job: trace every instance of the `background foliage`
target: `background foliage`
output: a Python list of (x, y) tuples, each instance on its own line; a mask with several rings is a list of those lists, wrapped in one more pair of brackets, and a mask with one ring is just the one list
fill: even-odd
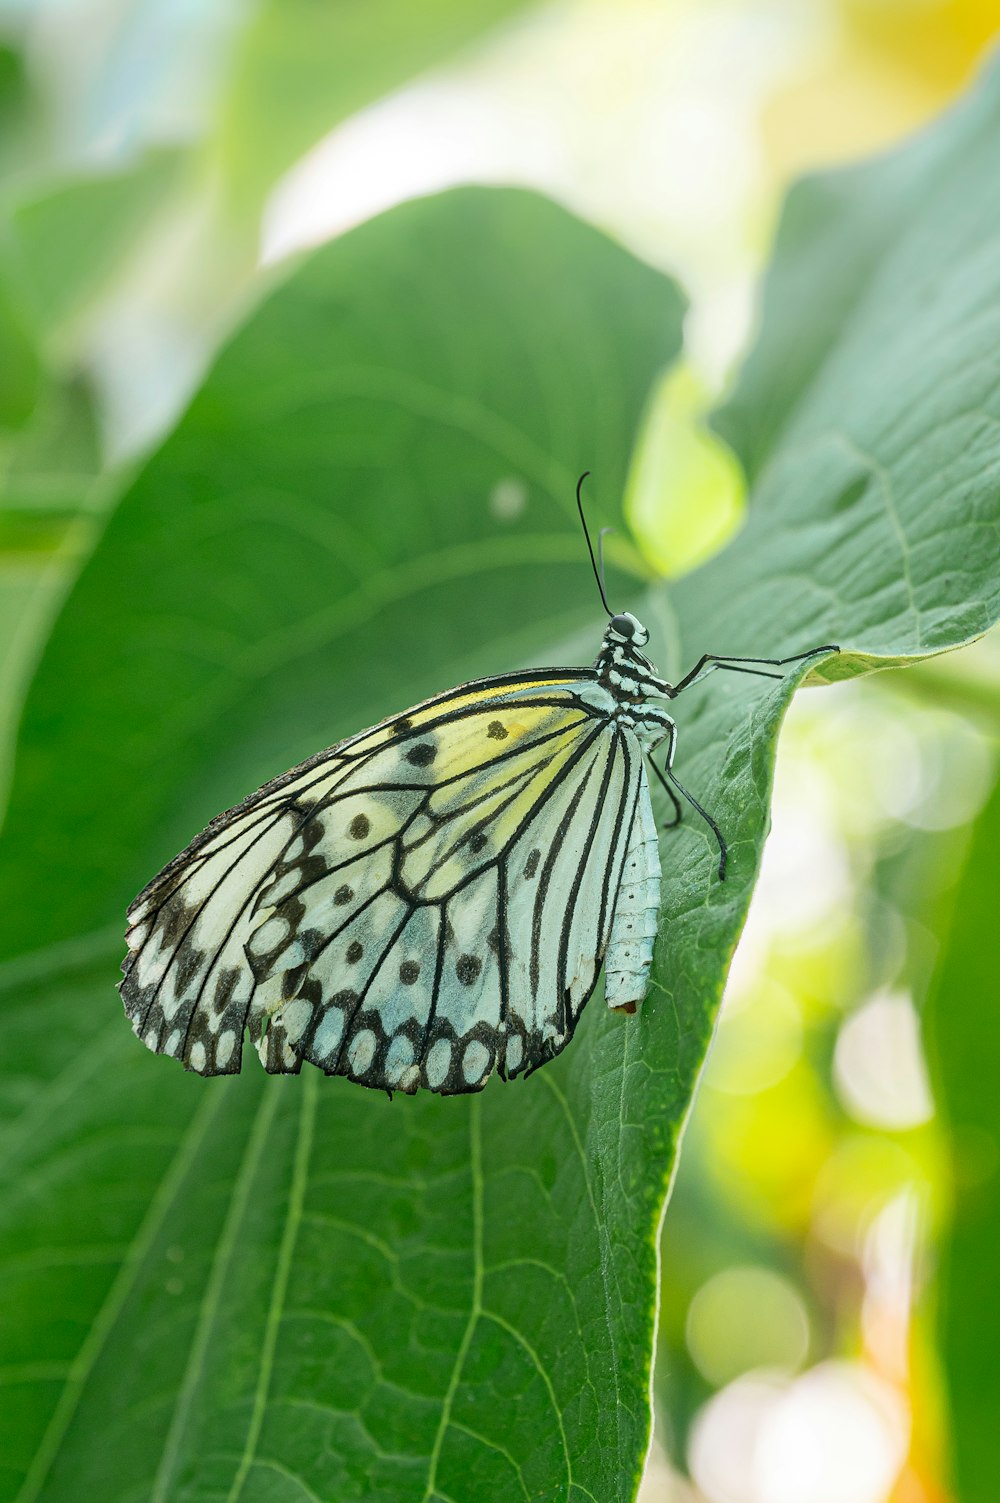
[[(909, 668), (905, 692), (861, 684), (808, 696), (791, 729), (815, 797), (841, 801), (840, 825), (806, 871), (815, 900), (750, 930), (664, 1234), (662, 1294), (656, 1286), (662, 1205), (763, 849), (777, 731), (794, 685), (715, 678), (681, 702), (679, 768), (727, 829), (733, 861), (724, 887), (698, 825), (665, 841), (665, 916), (650, 999), (627, 1026), (593, 1003), (573, 1049), (530, 1082), (468, 1101), (388, 1101), (317, 1077), (200, 1082), (145, 1054), (127, 1031), (114, 990), (122, 907), (135, 888), (213, 812), (319, 745), (456, 680), (526, 662), (586, 662), (600, 628), (572, 514), (575, 473), (595, 471), (595, 517), (615, 521), (613, 589), (651, 625), (660, 665), (674, 677), (704, 650), (774, 654), (839, 640), (817, 677), (841, 681), (969, 641), (997, 617), (999, 212), (992, 192), (1000, 82), (995, 69), (956, 111), (896, 155), (797, 186), (783, 215), (755, 347), (716, 422), (754, 483), (745, 526), (725, 550), (668, 588), (648, 564), (684, 533), (674, 474), (648, 459), (679, 387), (659, 384), (680, 353), (683, 298), (672, 281), (547, 199), (508, 189), (468, 189), (392, 208), (297, 265), (258, 271), (253, 247), (267, 189), (318, 133), (514, 7), (438, 5), (416, 30), (408, 7), (382, 6), (319, 28), (295, 7), (266, 7), (198, 38), (203, 78), (196, 145), (147, 139), (128, 160), (84, 178), (61, 167), (31, 39), (3, 55), (11, 154), (0, 255), (3, 669), (0, 696), (8, 747), (20, 719), (0, 871), (6, 1052), (2, 1250), (12, 1313), (3, 1337), (5, 1489), (15, 1498), (632, 1499), (644, 1468), (658, 1299), (663, 1301), (656, 1391), (662, 1446), (709, 1500), (810, 1499), (783, 1459), (798, 1435), (850, 1460), (866, 1435), (877, 1465), (840, 1478), (844, 1499), (926, 1496), (952, 1474), (964, 1500), (986, 1495), (983, 1289), (995, 1216), (996, 1126), (980, 1037), (989, 1035), (990, 957), (979, 941), (993, 807), (986, 807), (948, 928), (967, 824), (989, 786), (995, 702), (990, 666)], [(121, 289), (172, 235), (171, 286), (196, 337), (140, 435), (98, 353)], [(937, 1089), (951, 1125), (932, 1124), (911, 997), (932, 991)], [(957, 1229), (943, 1281), (940, 1359), (934, 1353), (924, 1281), (953, 1197)], [(689, 426), (688, 480), (711, 504), (724, 463)], [(643, 1496), (675, 1496), (657, 1449)], [(153, 50), (135, 45), (155, 100)]]

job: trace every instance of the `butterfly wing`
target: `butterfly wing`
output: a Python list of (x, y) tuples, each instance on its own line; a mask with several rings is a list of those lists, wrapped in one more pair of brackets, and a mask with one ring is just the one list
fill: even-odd
[(303, 1060), (381, 1089), (479, 1090), (494, 1069), (508, 1077), (536, 1067), (564, 1047), (597, 980), (643, 775), (638, 748), (611, 720), (612, 701), (588, 670), (507, 677), (465, 686), (320, 754), (220, 816), (132, 904), (122, 993), (133, 1027), (149, 1046), (204, 1074), (238, 1072), (246, 1026), (268, 1071), (297, 1072)]

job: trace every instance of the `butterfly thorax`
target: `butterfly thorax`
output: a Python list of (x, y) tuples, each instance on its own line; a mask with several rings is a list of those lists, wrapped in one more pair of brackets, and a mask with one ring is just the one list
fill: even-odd
[(651, 745), (661, 740), (674, 723), (667, 709), (672, 693), (670, 684), (658, 675), (654, 666), (638, 649), (649, 639), (646, 630), (632, 615), (622, 614), (611, 619), (594, 665), (601, 685), (610, 693), (618, 707), (616, 719), (634, 731), (643, 743)]

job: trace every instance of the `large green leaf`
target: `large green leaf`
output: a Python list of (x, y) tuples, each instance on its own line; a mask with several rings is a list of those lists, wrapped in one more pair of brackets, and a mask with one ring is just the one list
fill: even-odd
[[(103, 1496), (198, 1497), (240, 1475), (239, 1455), (269, 1457), (324, 1498), (422, 1496), (431, 1474), (454, 1497), (467, 1465), (482, 1495), (502, 1497), (520, 1472), (537, 1493), (572, 1469), (591, 1490), (630, 1489), (645, 1445), (657, 1188), (679, 1109), (648, 1121), (621, 1116), (620, 1031), (579, 1050), (571, 1074), (479, 1103), (398, 1102), (249, 1074), (231, 1090), (178, 1078), (133, 1043), (113, 994), (113, 943), (105, 965), (56, 949), (64, 979), (18, 969), (7, 1003), (23, 1022), (14, 1102), (46, 1099), (44, 1136), (16, 1128), (48, 1184), (11, 1207), (11, 1243), (26, 1259), (25, 1328), (9, 1358), (26, 1384), (2, 1453), (29, 1468), (25, 1497), (62, 1495), (103, 1469)], [(601, 622), (572, 510), (581, 455), (600, 474), (602, 496), (619, 495), (648, 388), (677, 347), (681, 302), (667, 281), (544, 202), (516, 194), (467, 193), (407, 206), (327, 249), (269, 301), (225, 353), (181, 425), (126, 498), (67, 606), (32, 692), (6, 841), (5, 893), (35, 868), (52, 897), (44, 914), (29, 900), (5, 912), (4, 945), (10, 954), (101, 927), (179, 840), (236, 792), (341, 733), (469, 674), (525, 661), (586, 620), (589, 653)], [(57, 1285), (79, 1303), (40, 1352), (29, 1331)], [(75, 1063), (81, 1035), (68, 1029), (54, 1054), (43, 1041), (61, 1008), (88, 1019), (87, 1065)], [(276, 1496), (276, 1472), (255, 1459), (242, 1496)], [(641, 1159), (604, 1169), (634, 1131)], [(627, 1207), (642, 1205), (646, 1233), (631, 1247)], [(43, 787), (63, 805), (40, 822), (36, 804)], [(88, 1442), (97, 1414), (106, 1440), (98, 1457)], [(592, 1124), (584, 1105), (595, 1091), (605, 1104)], [(122, 1426), (107, 1436), (109, 1401)], [(40, 998), (53, 1021), (38, 1031)]]
[(739, 588), (757, 592), (760, 615), (769, 613), (767, 576), (759, 569), (757, 540), (772, 534), (776, 515), (798, 515), (801, 525), (783, 540), (775, 568), (793, 581), (799, 619), (837, 617), (844, 632), (884, 659), (951, 646), (985, 631), (1000, 614), (1000, 543), (996, 528), (996, 500), (1000, 487), (1000, 384), (998, 380), (1000, 205), (994, 186), (1000, 113), (1000, 70), (995, 66), (976, 92), (951, 115), (904, 150), (860, 168), (804, 180), (791, 193), (765, 289), (763, 333), (718, 424), (758, 482), (747, 529), (735, 550)]
[(97, 520), (107, 501), (100, 477), (100, 458), (92, 394), (86, 382), (74, 379), (64, 382), (46, 381), (34, 412), (22, 430), (0, 445), (0, 819), (5, 806), (18, 714), (45, 637), (65, 593), (69, 577), (92, 542)]
[[(662, 279), (554, 209), (521, 194), (469, 192), (408, 206), (332, 245), (269, 299), (225, 353), (177, 431), (135, 484), (66, 608), (30, 696), (0, 888), (11, 956), (6, 1017), (21, 1075), (10, 1083), (14, 1144), (3, 1160), (18, 1189), (4, 1243), (22, 1279), (23, 1332), (12, 1332), (8, 1456), (28, 1473), (21, 1503), (100, 1490), (108, 1499), (631, 1499), (647, 1441), (658, 1227), (671, 1167), (760, 855), (777, 727), (793, 685), (718, 676), (680, 700), (679, 773), (720, 820), (732, 844), (729, 878), (718, 884), (711, 838), (697, 821), (664, 840), (664, 922), (650, 998), (629, 1021), (592, 1002), (572, 1048), (534, 1078), (469, 1100), (384, 1100), (310, 1071), (293, 1080), (191, 1081), (131, 1040), (111, 989), (109, 923), (119, 905), (209, 814), (310, 749), (469, 673), (590, 656), (601, 624), (571, 510), (575, 471), (594, 469), (600, 512), (612, 519), (644, 393), (676, 343), (677, 299)], [(836, 673), (952, 646), (996, 617), (996, 561), (970, 555), (970, 539), (997, 538), (999, 426), (963, 420), (953, 403), (982, 335), (1000, 320), (998, 219), (941, 216), (940, 197), (960, 164), (978, 159), (988, 202), (981, 102), (941, 125), (943, 146), (913, 183), (912, 227), (925, 294), (900, 332), (865, 300), (801, 385), (793, 419), (763, 452), (751, 520), (733, 548), (671, 591), (613, 582), (615, 600), (645, 612), (662, 664), (675, 674), (703, 649), (768, 653), (841, 640)], [(870, 180), (892, 162), (841, 178), (843, 213), (864, 237), (881, 201)], [(812, 251), (804, 237), (778, 258), (771, 300)], [(977, 364), (976, 406), (989, 412), (997, 361)], [(976, 320), (942, 317), (942, 301), (960, 311), (974, 270), (979, 286)]]
[(23, 693), (61, 599), (95, 536), (102, 515), (122, 487), (104, 467), (95, 394), (79, 367), (87, 329), (86, 315), (135, 252), (153, 218), (177, 188), (184, 159), (182, 152), (153, 152), (117, 173), (81, 174), (55, 182), (21, 184), (4, 205), (0, 273), (0, 427), (17, 417), (16, 431), (0, 434), (0, 810), (5, 804), (10, 755)]
[(153, 220), (177, 189), (187, 157), (180, 149), (148, 152), (117, 172), (79, 173), (24, 190), (8, 211), (11, 255), (37, 327), (51, 332), (88, 306), (122, 270)]
[(30, 417), (37, 403), (43, 380), (42, 364), (36, 335), (23, 293), (12, 273), (7, 247), (0, 241), (0, 434), (6, 429), (19, 430)]

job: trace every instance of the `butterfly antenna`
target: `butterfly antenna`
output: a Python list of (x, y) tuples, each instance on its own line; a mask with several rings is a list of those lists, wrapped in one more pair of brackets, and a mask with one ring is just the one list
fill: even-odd
[(583, 509), (581, 492), (583, 483), (590, 474), (589, 470), (583, 473), (577, 482), (576, 495), (578, 509), (591, 560), (593, 570), (598, 586), (603, 605), (610, 619), (614, 614), (608, 604), (603, 578), (603, 556), (601, 569), (599, 570)]

